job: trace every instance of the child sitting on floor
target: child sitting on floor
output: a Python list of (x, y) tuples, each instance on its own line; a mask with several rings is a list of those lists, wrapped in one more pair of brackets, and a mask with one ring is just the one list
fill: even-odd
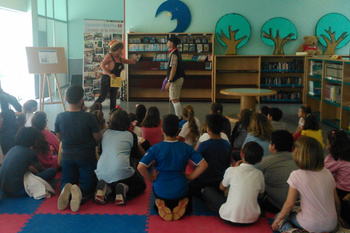
[[(350, 140), (345, 131), (343, 130), (330, 130), (327, 134), (327, 144), (326, 148), (329, 153), (325, 160), (325, 166), (332, 174), (335, 180), (337, 193), (340, 199), (341, 205), (341, 214), (342, 218), (350, 224), (350, 202), (350, 183)], [(349, 198), (349, 200), (345, 199)]]
[(231, 167), (226, 170), (222, 181), (219, 188), (223, 191), (227, 188), (229, 189), (227, 199), (222, 192), (217, 191), (214, 187), (208, 187), (203, 190), (203, 196), (206, 201), (209, 208), (219, 214), (221, 219), (230, 224), (237, 225), (242, 225), (251, 224), (257, 221), (260, 215), (260, 208), (258, 204), (258, 195), (264, 193), (265, 188), (264, 177), (261, 171), (257, 170), (253, 165), (260, 162), (263, 156), (263, 149), (257, 142), (248, 142), (243, 148), (241, 153), (242, 161), (237, 162), (235, 167)]
[(34, 111), (35, 113), (37, 110), (38, 103), (34, 100), (29, 100), (25, 102), (22, 108), (22, 112), (25, 114), (26, 118), (26, 122), (25, 126), (28, 127), (32, 126), (31, 125), (31, 120), (34, 115)]
[[(222, 132), (223, 132), (227, 135), (228, 139), (230, 137), (231, 129), (231, 124), (228, 118), (224, 117), (223, 120)], [(223, 105), (219, 103), (213, 103), (211, 106), (211, 114), (218, 114), (222, 116), (223, 116)]]
[(298, 115), (299, 119), (298, 126), (295, 133), (294, 132), (293, 136), (295, 142), (301, 135), (301, 132), (303, 129), (305, 122), (305, 118), (307, 115), (312, 113), (311, 108), (310, 106), (304, 105), (306, 106), (301, 106), (298, 111)]
[(128, 131), (130, 123), (127, 112), (123, 110), (117, 110), (110, 115), (109, 122), (109, 129), (107, 129), (103, 135), (101, 143), (102, 147), (102, 154), (97, 164), (97, 168), (95, 171), (98, 181), (95, 194), (95, 202), (101, 204), (105, 204), (110, 193), (115, 193), (115, 205), (126, 205), (126, 200), (141, 194), (145, 190), (146, 186), (144, 181), (132, 167), (130, 163), (131, 156), (138, 156), (138, 142), (136, 134)]
[(142, 137), (149, 141), (150, 145), (152, 146), (162, 141), (163, 141), (161, 129), (161, 125), (160, 114), (158, 108), (154, 106), (151, 106), (147, 111), (144, 119), (141, 125), (142, 133)]
[(305, 123), (301, 132), (302, 137), (303, 136), (306, 136), (314, 138), (317, 140), (318, 140), (322, 147), (323, 149), (325, 146), (325, 144), (323, 142), (322, 130), (320, 129), (317, 117), (316, 116), (312, 114), (308, 114), (305, 118)]
[[(68, 88), (66, 94), (66, 99), (69, 106), (68, 111), (57, 114), (55, 125), (55, 131), (58, 139), (62, 141), (62, 172), (61, 193), (58, 199), (57, 205), (59, 210), (63, 210), (67, 208), (71, 195), (70, 207), (73, 212), (78, 211), (81, 203), (85, 203), (88, 199), (92, 198), (96, 186), (97, 180), (94, 172), (97, 163), (95, 147), (100, 140), (101, 136), (100, 130), (98, 125), (92, 114), (87, 112), (82, 111), (84, 91), (82, 87), (73, 85)], [(80, 183), (80, 187), (76, 184)]]
[[(338, 220), (340, 216), (337, 212), (340, 208), (339, 199), (337, 195), (335, 182), (333, 177), (329, 170), (324, 167), (324, 158), (322, 149), (320, 144), (316, 139), (309, 137), (300, 137), (295, 144), (295, 149), (293, 153), (293, 158), (299, 169), (292, 172), (287, 181), (289, 185), (289, 189), (287, 198), (280, 213), (277, 214), (272, 226), (274, 230), (279, 230), (282, 232), (294, 232), (299, 229), (304, 229), (310, 232), (331, 232), (336, 228)], [(301, 212), (297, 212), (291, 211), (295, 204), (297, 196), (300, 196), (300, 204)]]
[[(157, 144), (150, 148), (140, 162), (137, 168), (141, 175), (153, 183), (153, 191), (156, 198), (155, 205), (155, 209), (158, 210), (160, 217), (167, 221), (176, 220), (180, 219), (185, 213), (190, 213), (192, 206), (189, 198), (188, 185), (187, 180), (193, 180), (199, 176), (206, 169), (208, 165), (201, 155), (190, 146), (177, 140), (176, 136), (179, 127), (177, 115), (170, 114), (165, 116), (162, 123), (162, 130), (164, 137), (164, 141)], [(189, 160), (190, 160), (197, 166), (190, 175), (185, 175), (185, 170)], [(151, 174), (148, 168), (154, 163), (156, 172)]]
[(230, 166), (231, 160), (231, 148), (230, 144), (228, 140), (222, 139), (220, 135), (222, 127), (223, 119), (224, 117), (218, 114), (211, 114), (206, 116), (207, 127), (207, 131), (210, 138), (200, 144), (197, 150), (204, 158), (208, 164), (208, 168), (197, 178), (189, 183), (191, 193), (197, 197), (201, 197), (201, 189), (210, 186), (218, 189), (224, 173), (226, 169)]
[(11, 197), (16, 197), (27, 196), (24, 186), (24, 176), (27, 171), (30, 171), (37, 176), (50, 183), (56, 176), (56, 170), (52, 168), (44, 169), (40, 164), (36, 151), (44, 151), (48, 149), (48, 146), (43, 135), (38, 130), (31, 127), (22, 127), (18, 132), (15, 138), (15, 145), (6, 155), (0, 169), (0, 188), (5, 195)]
[(177, 139), (183, 141), (187, 144), (192, 146), (194, 148), (196, 145), (199, 138), (200, 121), (195, 117), (195, 114), (192, 106), (190, 105), (185, 105), (182, 110), (182, 115), (183, 119), (186, 119), (187, 121), (183, 126), (179, 134)]
[(280, 121), (283, 115), (283, 113), (279, 108), (273, 107), (268, 110), (268, 114), (267, 117), (270, 122), (273, 129), (274, 130), (284, 130), (289, 131), (289, 130), (285, 123), (281, 121)]

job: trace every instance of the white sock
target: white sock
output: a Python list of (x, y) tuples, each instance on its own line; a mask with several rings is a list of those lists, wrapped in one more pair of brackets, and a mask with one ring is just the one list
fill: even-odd
[(175, 114), (180, 120), (181, 116), (181, 103), (179, 102), (175, 103), (173, 103), (173, 105), (175, 110)]

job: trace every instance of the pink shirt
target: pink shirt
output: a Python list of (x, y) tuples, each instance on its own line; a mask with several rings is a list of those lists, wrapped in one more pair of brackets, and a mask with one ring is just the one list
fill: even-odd
[(146, 127), (142, 127), (142, 137), (149, 141), (150, 145), (152, 146), (162, 141), (163, 141), (161, 129), (161, 124), (159, 124), (158, 127), (152, 127), (150, 128)]
[(301, 212), (297, 214), (297, 220), (300, 225), (301, 226), (308, 231), (313, 232), (325, 232), (334, 230), (337, 224), (337, 216), (334, 198), (335, 182), (332, 175), (328, 169), (324, 168), (320, 171), (311, 171), (298, 169), (292, 172), (287, 182), (290, 186), (298, 191), (300, 196)]
[[(49, 146), (49, 151), (45, 154), (38, 153), (39, 160), (43, 167), (46, 168), (53, 168), (57, 169), (59, 167), (58, 163), (58, 159), (57, 155), (59, 148), (59, 141), (55, 135), (51, 132), (47, 130), (43, 130), (41, 131), (45, 137), (46, 141), (47, 141)], [(54, 154), (55, 152), (55, 156)]]
[(337, 188), (344, 191), (350, 192), (350, 162), (346, 161), (342, 161), (340, 160), (336, 161), (331, 155), (328, 155), (325, 160), (325, 166), (332, 174), (335, 180)]

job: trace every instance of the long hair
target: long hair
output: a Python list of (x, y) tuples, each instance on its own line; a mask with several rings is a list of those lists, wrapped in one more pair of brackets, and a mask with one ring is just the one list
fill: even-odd
[(317, 117), (316, 116), (312, 114), (308, 114), (305, 118), (305, 122), (304, 125), (303, 130), (307, 130), (307, 129), (311, 130), (315, 130), (316, 131), (320, 129)]
[(189, 130), (190, 129), (189, 137), (192, 141), (193, 142), (197, 141), (199, 137), (199, 130), (195, 120), (194, 114), (195, 114), (192, 106), (190, 105), (185, 105), (182, 110), (182, 114), (188, 119)]
[(154, 127), (158, 127), (160, 124), (160, 116), (159, 109), (157, 107), (153, 106), (151, 106), (147, 111), (144, 119), (141, 125), (143, 127), (150, 128)]
[(273, 129), (270, 123), (265, 115), (261, 113), (253, 113), (251, 119), (251, 121), (249, 127), (249, 133), (250, 133), (256, 137), (257, 137), (263, 140), (269, 140), (271, 139), (271, 135), (273, 131)]
[(350, 140), (344, 130), (340, 130), (336, 129), (338, 130), (332, 130), (328, 131), (327, 136), (328, 143), (327, 148), (334, 159), (335, 160), (347, 161), (350, 162)]
[(45, 154), (49, 151), (49, 147), (47, 142), (44, 136), (39, 130), (32, 127), (22, 127), (17, 133), (15, 137), (15, 145), (31, 148), (30, 147), (37, 153), (40, 153)]
[(251, 119), (252, 114), (252, 110), (250, 109), (242, 109), (240, 113), (240, 118), (239, 122), (241, 123), (242, 128), (248, 131), (249, 126)]
[(105, 127), (105, 120), (103, 112), (99, 110), (94, 110), (92, 113), (92, 114), (95, 118), (99, 126), (100, 130), (104, 129)]
[(137, 119), (138, 123), (137, 121), (137, 126), (139, 126), (140, 127), (145, 117), (147, 110), (145, 106), (146, 105), (140, 104), (139, 103), (136, 107), (136, 111), (135, 112)]

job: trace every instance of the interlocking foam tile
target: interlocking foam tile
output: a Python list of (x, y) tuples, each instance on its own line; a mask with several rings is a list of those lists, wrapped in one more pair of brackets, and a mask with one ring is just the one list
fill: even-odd
[(39, 233), (45, 233), (49, 232), (52, 233), (87, 232), (138, 232), (145, 232), (145, 228), (146, 216), (130, 215), (83, 215), (77, 214), (73, 215), (67, 214), (35, 214), (30, 220), (23, 229), (24, 233), (32, 232)]
[(86, 203), (82, 205), (77, 213), (72, 212), (69, 207), (65, 210), (61, 211), (57, 209), (57, 201), (59, 196), (59, 192), (54, 196), (50, 198), (45, 200), (41, 206), (38, 209), (36, 213), (47, 214), (47, 213), (56, 214), (115, 214), (138, 215), (145, 215), (147, 212), (150, 193), (151, 187), (150, 183), (146, 183), (147, 187), (144, 193), (135, 198), (131, 200), (128, 200), (126, 206), (116, 206), (113, 201), (109, 202), (105, 205), (101, 205), (97, 204), (92, 200), (90, 200)]
[(265, 233), (271, 233), (272, 231), (264, 218), (259, 218), (258, 222), (250, 226), (238, 227), (230, 225), (226, 223), (218, 217), (214, 216), (186, 216), (181, 219), (177, 221), (173, 221), (167, 222), (162, 219), (158, 216), (155, 215), (150, 217), (148, 232), (151, 233), (165, 232), (170, 233), (175, 232), (189, 233), (196, 232), (213, 232), (218, 233), (222, 232), (224, 233), (228, 232), (243, 233), (250, 233), (254, 232)]
[(6, 213), (9, 214), (30, 214), (34, 213), (34, 212), (42, 202), (42, 200), (36, 200), (27, 196), (27, 197), (10, 198), (5, 196), (3, 195), (5, 194), (0, 194), (2, 195), (2, 199), (0, 201), (0, 214)]
[[(10, 233), (19, 232), (24, 225), (28, 220), (30, 217), (30, 215), (24, 214), (21, 215), (17, 214), (2, 214), (0, 218), (0, 232), (3, 233)], [(0, 203), (0, 208), (2, 208), (1, 204)]]

